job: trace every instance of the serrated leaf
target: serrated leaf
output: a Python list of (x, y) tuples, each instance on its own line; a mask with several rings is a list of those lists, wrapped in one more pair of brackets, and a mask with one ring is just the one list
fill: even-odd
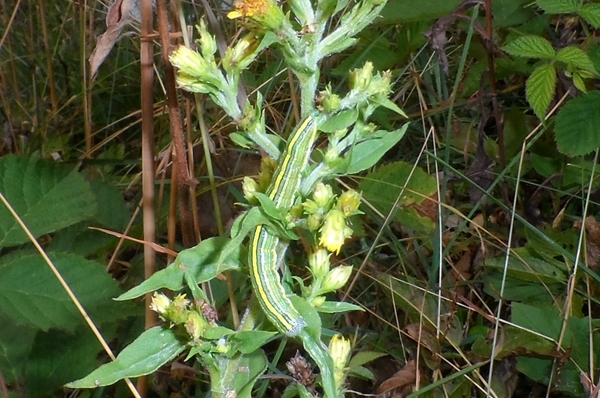
[(555, 126), (555, 133), (558, 150), (562, 153), (572, 156), (579, 156), (587, 154), (595, 150), (600, 144), (600, 91), (592, 91), (570, 101), (561, 109), (556, 117)]
[(226, 238), (214, 237), (206, 239), (196, 246), (192, 248), (181, 251), (173, 263), (166, 268), (157, 272), (139, 285), (119, 296), (116, 300), (129, 300), (163, 288), (175, 291), (181, 290), (184, 286), (186, 272), (190, 274), (198, 284), (212, 279), (226, 270), (239, 269), (242, 257), (245, 259), (245, 250), (242, 246), (232, 247), (229, 253), (221, 259), (219, 258), (225, 246), (231, 241)]
[(595, 68), (590, 58), (584, 51), (577, 47), (573, 46), (569, 46), (562, 49), (557, 53), (556, 58), (558, 60), (567, 63), (568, 65), (580, 70), (584, 70), (596, 74)]
[[(81, 325), (74, 334), (53, 330), (38, 333), (31, 354), (28, 359), (26, 378), (26, 387), (28, 396), (33, 397), (47, 396), (52, 391), (60, 387), (65, 383), (71, 380), (82, 377), (97, 367), (96, 357), (102, 348), (97, 339), (86, 325)], [(109, 341), (116, 334), (113, 330), (112, 336), (105, 334), (107, 330), (103, 329), (103, 337)]]
[(96, 212), (92, 219), (93, 223), (112, 230), (120, 231), (125, 229), (129, 221), (131, 213), (128, 209), (122, 194), (115, 186), (103, 181), (91, 181), (90, 185), (98, 204)]
[(531, 76), (527, 79), (526, 86), (526, 96), (536, 115), (542, 120), (543, 120), (554, 96), (557, 78), (554, 66), (550, 64), (544, 64), (535, 69)]
[(374, 139), (368, 139), (355, 145), (350, 152), (350, 163), (347, 172), (349, 174), (354, 174), (367, 169), (375, 165), (380, 160), (382, 156), (402, 139), (408, 127), (408, 123), (399, 129), (393, 132), (389, 132), (380, 138)]
[(600, 4), (592, 3), (584, 4), (578, 14), (591, 25), (595, 28), (600, 28)]
[[(96, 201), (88, 183), (73, 168), (60, 164), (39, 159), (18, 157), (10, 155), (0, 158), (0, 190), (17, 213), (36, 237), (55, 231), (89, 218), (96, 213)], [(0, 205), (0, 247), (20, 244), (29, 241), (26, 235), (4, 205)]]
[(113, 384), (121, 379), (143, 376), (154, 372), (160, 367), (174, 358), (186, 348), (186, 344), (180, 341), (172, 330), (163, 328), (159, 326), (146, 330), (135, 340), (120, 353), (114, 361), (103, 365), (82, 379), (66, 384), (67, 388), (94, 388)]
[[(76, 326), (83, 323), (82, 317), (44, 260), (37, 254), (18, 254), (0, 260), (0, 311), (10, 317), (15, 324), (25, 324), (44, 330), (55, 328), (72, 332)], [(125, 309), (129, 307), (115, 302), (111, 299), (121, 293), (115, 281), (105, 271), (103, 266), (76, 255), (63, 253), (50, 253), (50, 258), (90, 316), (98, 323), (130, 315)]]
[(537, 5), (543, 10), (547, 13), (552, 14), (570, 13), (574, 13), (578, 11), (580, 6), (581, 2), (580, 0), (536, 0)]
[(572, 76), (573, 84), (574, 84), (576, 88), (585, 93), (586, 91), (587, 93), (587, 89), (583, 80), (580, 74), (578, 73), (574, 73)]
[(8, 384), (13, 384), (24, 377), (24, 372), (28, 357), (32, 349), (37, 330), (32, 327), (24, 325), (16, 325), (13, 320), (0, 311), (0, 371), (4, 378), (4, 382)]
[(515, 56), (546, 59), (552, 59), (555, 55), (555, 51), (550, 42), (546, 39), (539, 36), (530, 35), (526, 36), (522, 36), (516, 39), (504, 47), (502, 49), (511, 55)]

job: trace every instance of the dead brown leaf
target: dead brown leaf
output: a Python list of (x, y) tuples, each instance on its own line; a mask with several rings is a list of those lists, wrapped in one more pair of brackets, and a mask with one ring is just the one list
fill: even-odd
[[(585, 218), (586, 240), (586, 263), (588, 267), (595, 271), (597, 270), (600, 263), (600, 227), (594, 216), (589, 216)], [(577, 220), (574, 224), (574, 228), (581, 229), (582, 222)]]
[[(404, 390), (413, 385), (416, 381), (416, 364), (414, 360), (410, 360), (412, 361), (407, 362), (404, 367), (382, 383), (377, 389), (377, 394), (383, 394), (395, 389), (400, 389)], [(404, 397), (408, 394), (399, 393), (394, 396)]]
[(89, 59), (90, 67), (90, 73), (93, 80), (96, 76), (99, 68), (107, 57), (117, 41), (119, 40), (122, 30), (131, 21), (131, 13), (135, 7), (135, 0), (116, 0), (108, 9), (106, 20), (107, 28), (105, 32), (98, 37), (96, 45)]

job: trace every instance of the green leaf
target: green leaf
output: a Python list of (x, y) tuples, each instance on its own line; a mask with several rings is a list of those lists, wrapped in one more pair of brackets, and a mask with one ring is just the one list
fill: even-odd
[(186, 273), (190, 273), (198, 284), (212, 279), (226, 270), (239, 269), (241, 263), (246, 257), (245, 249), (240, 245), (231, 248), (230, 252), (222, 258), (219, 257), (230, 240), (226, 238), (214, 237), (206, 239), (196, 246), (192, 248), (181, 251), (173, 263), (166, 268), (157, 272), (139, 285), (119, 296), (116, 300), (129, 300), (163, 288), (175, 291), (181, 290), (184, 286)]
[(579, 15), (595, 28), (600, 28), (600, 4), (588, 3), (589, 4), (584, 4), (579, 12)]
[(347, 367), (351, 369), (356, 367), (361, 366), (376, 359), (389, 355), (385, 353), (372, 351), (361, 351), (354, 355), (351, 359)]
[(551, 102), (554, 96), (557, 78), (554, 66), (550, 64), (544, 64), (535, 69), (531, 76), (527, 79), (526, 86), (526, 96), (536, 115), (543, 121)]
[[(51, 328), (72, 331), (79, 325), (83, 323), (83, 319), (67, 294), (45, 262), (38, 254), (17, 254), (0, 259), (0, 310), (10, 317), (15, 324), (27, 324), (43, 330)], [(125, 311), (130, 305), (122, 306), (111, 299), (121, 292), (115, 281), (106, 273), (103, 266), (76, 255), (63, 253), (50, 253), (50, 258), (60, 273), (94, 321), (100, 323), (130, 315), (129, 310)]]
[(581, 0), (536, 0), (537, 5), (545, 12), (551, 14), (577, 13), (581, 4)]
[(325, 313), (340, 313), (354, 311), (365, 311), (362, 307), (354, 304), (343, 302), (325, 301), (320, 307), (316, 308), (318, 312)]
[[(91, 217), (96, 213), (96, 202), (89, 185), (76, 170), (58, 163), (32, 158), (21, 158), (10, 155), (0, 158), (0, 190), (36, 238), (37, 237), (55, 231)], [(4, 205), (0, 205), (0, 247), (21, 244), (29, 240), (24, 232)]]
[(13, 320), (0, 311), (0, 371), (4, 378), (4, 382), (8, 384), (12, 384), (23, 378), (26, 365), (28, 361), (28, 357), (32, 349), (37, 330), (29, 326), (15, 324)]
[(249, 354), (257, 350), (264, 345), (268, 341), (279, 333), (275, 332), (272, 332), (257, 330), (251, 331), (242, 331), (235, 333), (232, 337), (231, 341), (233, 345), (232, 349), (240, 352), (243, 354)]
[(238, 146), (244, 148), (251, 148), (254, 146), (254, 142), (252, 140), (248, 139), (246, 135), (236, 132), (232, 132), (234, 133), (229, 134), (229, 138)]
[(600, 144), (600, 91), (592, 91), (570, 101), (561, 109), (556, 117), (555, 126), (555, 132), (558, 149), (561, 153), (573, 156), (578, 156), (587, 154), (595, 150)]
[(573, 82), (576, 88), (585, 93), (587, 92), (587, 89), (583, 80), (580, 74), (575, 72), (572, 76)]
[(550, 59), (555, 56), (555, 51), (550, 42), (543, 37), (531, 35), (523, 36), (516, 39), (504, 47), (502, 49), (511, 55), (516, 56), (533, 58)]
[(97, 210), (91, 221), (98, 224), (103, 227), (117, 231), (121, 231), (125, 229), (130, 219), (131, 213), (128, 209), (122, 194), (115, 186), (105, 182), (96, 180), (89, 182), (98, 204)]
[[(419, 231), (430, 231), (434, 226), (433, 221), (426, 217), (420, 217), (414, 208), (408, 206), (420, 204), (428, 197), (437, 192), (437, 184), (436, 179), (428, 175), (425, 171), (418, 167), (413, 170), (413, 165), (405, 162), (396, 162), (383, 166), (374, 172), (367, 175), (360, 185), (363, 194), (363, 198), (371, 204), (384, 215), (389, 214), (392, 210), (396, 212), (395, 219), (407, 227)], [(401, 196), (397, 203), (398, 207), (392, 208), (398, 196)]]
[(429, 21), (452, 13), (462, 2), (462, 0), (420, 0), (417, 6), (413, 1), (390, 1), (383, 10), (380, 19), (376, 19), (377, 24), (387, 25), (389, 24), (393, 25), (413, 21)]
[(172, 360), (186, 348), (186, 344), (181, 342), (172, 330), (157, 326), (145, 331), (119, 354), (115, 360), (102, 366), (83, 378), (67, 384), (67, 388), (94, 388), (113, 384), (121, 379), (143, 376), (154, 372), (163, 365)]
[(341, 112), (333, 116), (328, 120), (319, 126), (319, 131), (326, 133), (333, 133), (337, 131), (345, 129), (349, 127), (357, 121), (358, 115), (358, 111), (355, 109), (349, 109)]
[[(565, 274), (555, 267), (545, 261), (532, 257), (523, 257), (519, 258), (510, 255), (507, 270), (507, 275), (525, 281), (540, 283), (540, 282), (549, 283), (565, 282), (566, 278)], [(501, 271), (503, 270), (505, 261), (503, 257), (486, 260), (485, 266)]]
[(388, 150), (389, 150), (404, 137), (409, 124), (407, 123), (399, 129), (393, 132), (389, 132), (380, 138), (372, 139), (368, 139), (355, 145), (350, 152), (350, 164), (347, 173), (350, 174), (354, 174), (367, 169), (375, 165)]
[(558, 60), (566, 63), (571, 69), (571, 70), (575, 69), (584, 70), (592, 73), (597, 74), (594, 66), (592, 61), (588, 55), (584, 51), (577, 47), (573, 46), (569, 46), (562, 49), (557, 53), (556, 58)]
[(263, 350), (257, 350), (249, 354), (238, 355), (231, 359), (219, 355), (214, 363), (215, 364), (207, 367), (210, 373), (211, 385), (212, 392), (223, 392), (217, 396), (225, 397), (227, 392), (235, 392), (235, 398), (251, 398), (254, 385), (259, 376), (262, 375), (267, 368), (267, 359)]
[(404, 118), (408, 118), (408, 115), (399, 107), (392, 101), (388, 98), (386, 97), (382, 97), (384, 98), (374, 98), (373, 97), (372, 102), (392, 111), (404, 117)]
[[(74, 334), (53, 330), (38, 333), (30, 356), (28, 360), (26, 376), (26, 386), (29, 397), (48, 396), (49, 392), (61, 387), (64, 383), (84, 376), (95, 369), (97, 365), (96, 357), (102, 348), (97, 339), (87, 326), (82, 324)], [(103, 328), (103, 337), (109, 341), (115, 334), (114, 329), (109, 336)]]

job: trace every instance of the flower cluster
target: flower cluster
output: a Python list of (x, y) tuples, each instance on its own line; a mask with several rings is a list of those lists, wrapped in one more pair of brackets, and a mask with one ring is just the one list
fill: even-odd
[(349, 217), (359, 213), (358, 209), (360, 204), (360, 194), (353, 190), (346, 191), (340, 197), (336, 199), (332, 191), (331, 186), (318, 182), (314, 190), (312, 199), (308, 199), (303, 203), (304, 211), (308, 217), (307, 221), (309, 230), (314, 231), (318, 231), (320, 236), (319, 241), (320, 245), (337, 254), (340, 250), (345, 240), (352, 236), (352, 230), (347, 225)]
[(202, 301), (193, 302), (185, 298), (185, 294), (181, 294), (177, 296), (172, 300), (162, 293), (154, 292), (150, 307), (153, 311), (157, 312), (163, 321), (170, 322), (172, 326), (182, 326), (189, 335), (194, 343), (198, 343), (204, 336), (206, 329), (215, 325), (214, 321), (207, 320), (205, 316), (206, 306)]
[(345, 191), (338, 199), (333, 193), (331, 186), (319, 182), (316, 186), (311, 199), (307, 199), (302, 205), (307, 218), (307, 225), (308, 229), (318, 234), (318, 246), (309, 256), (309, 269), (313, 277), (309, 292), (308, 300), (315, 307), (321, 306), (325, 301), (324, 295), (341, 288), (346, 284), (352, 274), (352, 266), (344, 265), (338, 266), (332, 269), (330, 259), (331, 253), (338, 253), (346, 240), (352, 236), (352, 229), (348, 227), (348, 217), (359, 213), (358, 208), (360, 204), (360, 194), (353, 190)]

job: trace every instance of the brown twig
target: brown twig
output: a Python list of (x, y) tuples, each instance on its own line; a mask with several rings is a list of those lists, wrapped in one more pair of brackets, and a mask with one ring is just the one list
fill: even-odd
[[(153, 82), (154, 78), (153, 59), (153, 42), (150, 36), (153, 30), (153, 12), (151, 0), (142, 0), (141, 7), (142, 20), (141, 25), (141, 52), (140, 56), (141, 70), (142, 150), (143, 210), (143, 233), (145, 242), (155, 242), (154, 182), (155, 178), (153, 149), (154, 143), (153, 118)], [(154, 274), (156, 267), (155, 249), (150, 245), (144, 245), (144, 271), (145, 279), (149, 278)], [(145, 329), (152, 327), (157, 321), (157, 314), (150, 309), (151, 295), (147, 294), (145, 298), (146, 307), (145, 316)], [(147, 394), (147, 377), (141, 377), (138, 381), (137, 387), (143, 397)]]
[(194, 233), (191, 208), (190, 207), (190, 189), (194, 190), (197, 182), (190, 174), (187, 165), (187, 154), (185, 148), (181, 118), (177, 96), (175, 76), (175, 72), (173, 67), (168, 58), (170, 46), (169, 28), (166, 0), (157, 0), (157, 14), (159, 29), (159, 33), (162, 50), (161, 51), (165, 69), (165, 84), (167, 96), (167, 103), (173, 143), (173, 162), (176, 163), (178, 192), (178, 202), (179, 208), (183, 243), (185, 247), (191, 247), (195, 245)]

